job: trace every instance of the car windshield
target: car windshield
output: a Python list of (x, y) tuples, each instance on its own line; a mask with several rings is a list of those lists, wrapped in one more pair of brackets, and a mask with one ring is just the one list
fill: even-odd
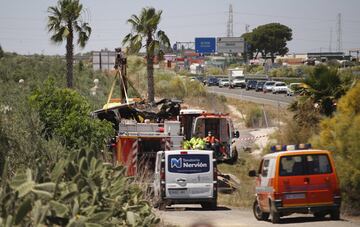
[(276, 84), (276, 86), (286, 86), (286, 84), (284, 83), (280, 83)]
[(258, 82), (257, 85), (262, 85), (266, 82)]
[(266, 82), (265, 85), (274, 85), (276, 83), (274, 82)]

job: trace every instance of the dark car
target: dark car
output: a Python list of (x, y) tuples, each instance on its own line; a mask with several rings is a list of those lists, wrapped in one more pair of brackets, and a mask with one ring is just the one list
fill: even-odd
[(259, 81), (256, 85), (255, 91), (258, 92), (259, 91), (263, 91), (263, 87), (265, 83), (265, 81)]
[(219, 85), (219, 81), (218, 78), (215, 77), (211, 77), (207, 79), (206, 84), (208, 86), (218, 86)]
[(247, 80), (246, 89), (247, 90), (255, 89), (257, 84), (257, 81), (255, 80), (249, 80), (248, 82)]

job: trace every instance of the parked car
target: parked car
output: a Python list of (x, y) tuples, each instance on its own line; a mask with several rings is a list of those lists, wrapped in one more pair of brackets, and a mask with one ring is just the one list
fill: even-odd
[(219, 85), (217, 86), (222, 87), (228, 87), (229, 85), (229, 80), (226, 78), (221, 79), (219, 81)]
[(288, 89), (286, 84), (283, 82), (277, 82), (273, 85), (272, 89), (272, 93), (274, 94), (281, 93), (287, 93), (287, 89)]
[(255, 91), (258, 92), (259, 91), (263, 91), (263, 87), (265, 83), (265, 81), (258, 81), (256, 85)]
[(274, 153), (267, 154), (262, 158), (258, 170), (253, 170), (249, 172), (249, 176), (256, 177), (256, 194), (253, 206), (253, 212), (256, 219), (261, 221), (266, 220), (271, 216), (271, 220), (274, 224), (280, 222), (280, 218), (295, 213), (307, 214), (312, 213), (316, 218), (321, 218), (329, 214), (331, 219), (336, 220), (340, 220), (341, 194), (338, 180), (333, 158), (331, 152), (325, 150), (311, 149), (311, 144), (298, 144), (300, 145), (275, 146), (271, 149)]
[(248, 90), (255, 89), (256, 88), (257, 82), (256, 80), (248, 80), (246, 86), (246, 90)]
[(290, 83), (287, 87), (287, 96), (291, 96), (300, 94), (302, 90), (303, 88), (304, 90), (307, 86), (306, 84), (302, 83)]
[(273, 90), (272, 89), (272, 88), (275, 83), (275, 81), (266, 81), (264, 85), (263, 86), (263, 92), (265, 93)]
[(206, 85), (209, 86), (217, 86), (219, 85), (219, 81), (218, 78), (214, 77), (209, 77), (206, 81)]

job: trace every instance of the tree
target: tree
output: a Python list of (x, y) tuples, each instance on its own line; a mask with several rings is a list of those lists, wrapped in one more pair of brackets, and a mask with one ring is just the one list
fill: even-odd
[(4, 52), (0, 44), (0, 60), (3, 56), (4, 58)]
[(40, 119), (44, 125), (44, 135), (46, 139), (54, 138), (58, 138), (63, 145), (69, 149), (77, 149), (87, 147), (89, 147), (96, 151), (100, 151), (104, 146), (106, 140), (114, 134), (113, 129), (110, 122), (91, 118), (90, 113), (90, 106), (84, 97), (80, 95), (75, 91), (67, 88), (56, 88), (53, 80), (48, 80), (41, 89), (35, 91), (33, 95), (30, 97), (31, 103), (35, 108), (38, 111)]
[(82, 12), (83, 6), (79, 2), (79, 0), (59, 0), (56, 6), (49, 7), (48, 10), (49, 15), (48, 18), (48, 32), (53, 32), (53, 35), (51, 36), (51, 40), (56, 43), (62, 43), (66, 38), (66, 51), (67, 73), (67, 87), (72, 88), (73, 86), (73, 45), (74, 35), (77, 33), (78, 36), (77, 43), (82, 49), (86, 44), (89, 39), (91, 33), (91, 29), (88, 23), (82, 21), (80, 17)]
[(358, 216), (360, 209), (360, 151), (360, 88), (360, 82), (356, 82), (358, 83), (345, 94), (338, 102), (338, 109), (332, 118), (327, 118), (322, 121), (320, 125), (321, 130), (319, 136), (314, 138), (313, 142), (315, 146), (332, 151), (334, 155), (341, 186), (346, 207), (351, 207), (350, 211), (357, 212)]
[(252, 32), (246, 33), (242, 35), (246, 42), (249, 46), (249, 51), (252, 53), (256, 53), (255, 58), (260, 52), (264, 58), (269, 54), (273, 64), (276, 56), (277, 55), (282, 55), (286, 54), (289, 50), (286, 46), (287, 42), (288, 41), (292, 40), (292, 30), (288, 27), (279, 23), (272, 23), (264, 25), (256, 27)]
[(154, 86), (154, 78), (153, 73), (154, 71), (153, 62), (155, 55), (161, 55), (163, 52), (162, 48), (170, 48), (170, 43), (169, 39), (163, 30), (158, 30), (158, 26), (160, 22), (162, 12), (161, 10), (157, 11), (151, 7), (149, 8), (143, 8), (139, 16), (133, 14), (127, 21), (132, 27), (132, 32), (126, 35), (123, 40), (123, 44), (128, 46), (128, 51), (131, 53), (138, 53), (142, 47), (145, 47), (146, 52), (147, 68), (148, 92), (148, 102), (150, 103), (154, 102), (155, 91)]
[[(339, 77), (337, 69), (328, 67), (323, 65), (315, 67), (313, 71), (304, 79), (304, 82), (308, 87), (302, 91), (302, 96), (297, 99), (296, 103), (292, 105), (293, 109), (298, 108), (301, 104), (306, 102), (312, 105), (311, 109), (316, 108), (318, 109), (320, 114), (327, 116), (331, 116), (336, 109), (336, 102), (341, 96), (345, 94), (346, 87), (346, 83), (343, 83)], [(349, 83), (350, 81), (346, 82)]]

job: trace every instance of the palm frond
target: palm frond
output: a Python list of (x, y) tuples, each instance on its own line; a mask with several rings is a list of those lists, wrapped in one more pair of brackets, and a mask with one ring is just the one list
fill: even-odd
[(167, 48), (170, 47), (170, 41), (168, 37), (165, 33), (164, 31), (160, 30), (157, 33), (157, 39), (160, 41), (161, 45)]

